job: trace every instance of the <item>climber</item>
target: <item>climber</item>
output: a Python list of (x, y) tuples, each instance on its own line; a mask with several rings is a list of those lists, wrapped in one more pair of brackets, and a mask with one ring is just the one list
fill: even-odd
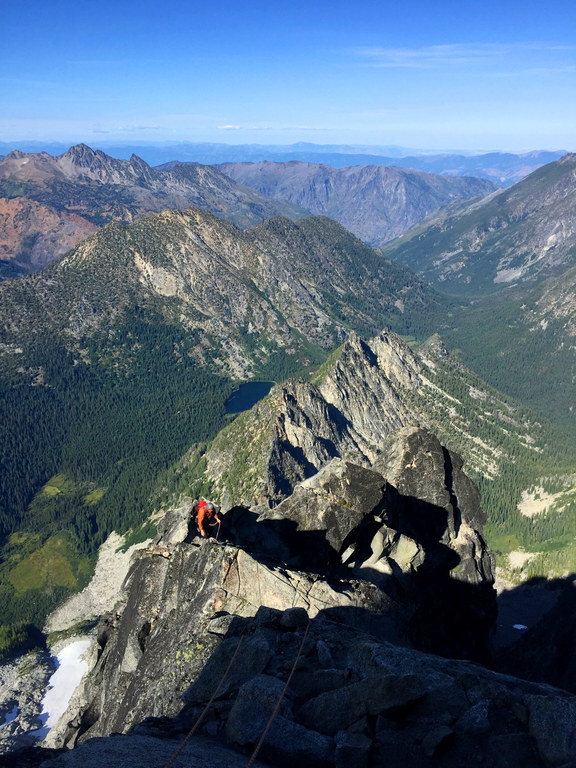
[[(197, 517), (197, 524), (201, 537), (208, 537), (212, 534), (217, 538), (221, 522), (215, 506), (212, 502), (207, 502), (201, 499), (198, 504)], [(217, 525), (219, 527), (214, 535), (207, 527), (213, 528)]]

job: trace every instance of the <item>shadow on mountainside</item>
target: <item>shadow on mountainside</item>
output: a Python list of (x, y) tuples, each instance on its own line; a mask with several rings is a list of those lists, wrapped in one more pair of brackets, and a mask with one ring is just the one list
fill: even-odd
[[(553, 707), (567, 694), (537, 687), (539, 681), (574, 690), (574, 650), (549, 639), (574, 637), (576, 591), (571, 580), (533, 581), (504, 595), (513, 613), (539, 589), (557, 594), (558, 600), (538, 626), (526, 633), (506, 658), (500, 657), (494, 668), (534, 681), (534, 685), (498, 677), (485, 667), (452, 660), (450, 635), (456, 632), (458, 650), (474, 640), (459, 631), (466, 628), (479, 587), (440, 579), (432, 591), (415, 577), (412, 587), (420, 598), (408, 593), (380, 604), (378, 611), (355, 605), (326, 608), (310, 620), (307, 639), (302, 638), (309, 621), (302, 607), (280, 611), (263, 605), (253, 617), (244, 618), (219, 611), (208, 617), (209, 645), (198, 635), (191, 646), (211, 648), (190, 685), (182, 691), (184, 704), (177, 717), (137, 718), (128, 737), (115, 737), (109, 748), (118, 765), (156, 768), (167, 760), (214, 695), (198, 733), (222, 746), (226, 741), (234, 753), (221, 766), (236, 766), (236, 755), (250, 755), (301, 650), (301, 657), (261, 759), (278, 768), (291, 766), (290, 758), (303, 765), (327, 768), (336, 764), (361, 764), (376, 768), (403, 768), (408, 764), (421, 768), (433, 768), (441, 758), (443, 768), (461, 767), (467, 752), (481, 757), (485, 764), (511, 768), (520, 764), (528, 768), (542, 768), (553, 764), (535, 757), (534, 733), (525, 730), (545, 715), (535, 709), (529, 723), (513, 713), (525, 709), (526, 695)], [(144, 665), (147, 686), (156, 689), (147, 708), (150, 713), (160, 705), (164, 678), (169, 682), (180, 663), (192, 668), (185, 647), (175, 654), (172, 639), (165, 635), (156, 639), (139, 638), (144, 661), (149, 651), (157, 656), (154, 667)], [(342, 732), (362, 734), (369, 756), (363, 764), (352, 753), (347, 763), (331, 761), (326, 752), (328, 742)], [(173, 610), (160, 622), (166, 632), (185, 637), (201, 616), (189, 605), (178, 621)], [(118, 739), (159, 739), (164, 743), (154, 759), (133, 763), (133, 745)], [(354, 572), (344, 569), (329, 573), (329, 582), (342, 590), (367, 589), (371, 583), (346, 581)], [(216, 542), (182, 545), (194, 558), (221, 552)], [(73, 726), (79, 738), (99, 719), (88, 709)], [(6, 766), (35, 766), (34, 754), (14, 758)], [(418, 653), (433, 637), (439, 646), (435, 656)], [(380, 589), (397, 587), (395, 577), (381, 573)], [(498, 748), (510, 750), (509, 762), (495, 760)], [(188, 758), (201, 747), (192, 739)], [(157, 567), (168, 562), (163, 558), (148, 560)], [(413, 627), (430, 634), (425, 643)], [(565, 662), (564, 670), (542, 661)], [(398, 630), (403, 621), (404, 637), (392, 638)], [(141, 697), (137, 685), (131, 695)], [(48, 751), (42, 759), (59, 754)], [(127, 698), (121, 706), (133, 706)], [(133, 685), (126, 683), (126, 696)]]
[(266, 520), (258, 521), (259, 513), (242, 506), (235, 506), (222, 516), (221, 539), (241, 548), (257, 560), (262, 560), (271, 565), (283, 565), (291, 567), (298, 567), (311, 573), (324, 576), (337, 561), (338, 554), (328, 543), (325, 530), (299, 530), (297, 522), (287, 518), (276, 520)]
[[(198, 765), (238, 768), (245, 766), (278, 702), (278, 710), (255, 765), (291, 768), (296, 763), (312, 768), (331, 768), (336, 765), (362, 765), (368, 768), (425, 768), (493, 765), (499, 768), (548, 768), (570, 764), (575, 752), (570, 736), (573, 726), (574, 699), (566, 693), (497, 675), (481, 666), (446, 659), (384, 642), (365, 630), (374, 618), (363, 608), (326, 609), (310, 620), (301, 607), (282, 611), (262, 606), (253, 617), (230, 616), (226, 631), (218, 631), (221, 638), (198, 675), (182, 696), (183, 706), (175, 717), (147, 717), (133, 726), (126, 735), (90, 740), (71, 752), (61, 750), (27, 749), (2, 758), (7, 768), (35, 768), (51, 758), (67, 759), (54, 766), (100, 765), (104, 762), (129, 768), (157, 768), (168, 763), (183, 748), (173, 766)], [(510, 591), (506, 599), (515, 610), (534, 588), (560, 593), (555, 609), (561, 610), (575, 590), (570, 579), (544, 583), (539, 581)], [(184, 745), (192, 727), (197, 727), (196, 734)], [(286, 692), (283, 687), (292, 672)]]
[[(132, 734), (182, 739), (193, 726), (201, 733), (226, 742), (232, 750), (250, 757), (272, 714), (274, 718), (258, 757), (276, 768), (291, 768), (295, 761), (310, 768), (328, 768), (335, 765), (361, 765), (372, 768), (432, 768), (440, 758), (443, 768), (490, 765), (507, 768), (521, 764), (527, 768), (543, 768), (550, 765), (543, 743), (549, 738), (546, 721), (537, 722), (538, 710), (535, 704), (531, 719), (521, 716), (521, 710), (546, 697), (548, 712), (566, 704), (566, 715), (570, 716), (572, 700), (565, 693), (498, 676), (484, 667), (446, 659), (383, 642), (366, 632), (370, 612), (360, 608), (326, 609), (310, 620), (302, 607), (283, 611), (262, 607), (253, 618), (233, 617), (222, 640), (195, 681), (183, 695), (184, 706), (176, 718), (150, 718), (132, 728)], [(567, 719), (564, 729), (567, 733), (571, 727)]]
[[(370, 600), (376, 599), (372, 610), (333, 607), (328, 609), (335, 618), (345, 613), (349, 621), (355, 613), (355, 625), (384, 639), (405, 643), (424, 651), (454, 658), (465, 658), (490, 664), (490, 642), (496, 618), (496, 596), (491, 584), (476, 584), (454, 578), (454, 572), (462, 567), (460, 556), (442, 541), (448, 526), (448, 513), (445, 508), (411, 497), (403, 496), (388, 483), (385, 500), (342, 538), (338, 550), (329, 542), (326, 530), (301, 530), (298, 522), (287, 518), (258, 520), (258, 513), (237, 505), (222, 517), (222, 537), (242, 548), (254, 558), (276, 568), (281, 564), (288, 568), (310, 572), (322, 577), (336, 591), (349, 591), (352, 580), (359, 604), (370, 605)], [(402, 562), (399, 552), (404, 542), (409, 542), (414, 563)], [(381, 557), (396, 551), (396, 558), (386, 557), (385, 564)]]
[(495, 647), (494, 665), (496, 669), (528, 680), (547, 683), (576, 693), (576, 573), (566, 577), (548, 580), (542, 577), (534, 578), (512, 589), (504, 591), (498, 597), (498, 620), (494, 643)]
[[(389, 484), (386, 499), (345, 536), (337, 551), (328, 541), (325, 530), (302, 531), (293, 519), (257, 521), (258, 514), (238, 506), (224, 516), (223, 527), (226, 538), (268, 564), (285, 563), (288, 567), (311, 571), (323, 577), (336, 591), (346, 591), (349, 580), (358, 579), (378, 587), (385, 595), (378, 611), (336, 607), (328, 609), (335, 618), (345, 614), (348, 621), (382, 638), (409, 645), (421, 650), (447, 657), (471, 659), (503, 672), (576, 692), (576, 574), (553, 580), (537, 578), (499, 594), (488, 583), (472, 584), (457, 578), (463, 566), (457, 553), (442, 542), (448, 523), (447, 510), (418, 498), (402, 495)], [(390, 557), (388, 573), (375, 567), (375, 540), (385, 527), (412, 539), (426, 555), (413, 572), (407, 572)], [(454, 505), (457, 519), (460, 510)]]

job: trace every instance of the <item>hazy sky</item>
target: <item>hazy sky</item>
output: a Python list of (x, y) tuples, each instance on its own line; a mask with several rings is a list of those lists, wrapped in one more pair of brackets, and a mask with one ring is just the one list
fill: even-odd
[(452, 0), (360, 0), (355, 7), (340, 0), (293, 0), (289, 3), (219, 0), (152, 2), (148, 0), (53, 0), (3, 1), (0, 39), (0, 140), (26, 139), (97, 142), (173, 140), (288, 144), (292, 142), (390, 144), (433, 149), (576, 149), (576, 0)]

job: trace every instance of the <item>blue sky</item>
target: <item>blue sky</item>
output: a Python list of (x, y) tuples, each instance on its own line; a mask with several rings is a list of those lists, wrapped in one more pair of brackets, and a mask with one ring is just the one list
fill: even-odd
[(576, 3), (572, 0), (516, 0), (448, 1), (360, 2), (354, 7), (339, 0), (294, 0), (290, 3), (221, 1), (177, 2), (65, 0), (16, 2), (4, 0), (0, 38), (0, 141), (27, 139), (96, 143), (126, 141), (211, 141), (229, 143), (289, 144), (298, 141), (406, 146), (433, 149), (576, 150)]

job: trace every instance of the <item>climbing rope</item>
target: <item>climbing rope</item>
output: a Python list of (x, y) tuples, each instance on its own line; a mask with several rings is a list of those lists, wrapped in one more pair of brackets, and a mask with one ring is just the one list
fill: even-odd
[(241, 636), (239, 641), (227, 667), (220, 679), (211, 698), (182, 742), (170, 759), (165, 764), (162, 768), (170, 768), (175, 762), (196, 731), (208, 712), (230, 671), (239, 652), (245, 636)]
[(282, 701), (287, 691), (292, 678), (302, 654), (309, 630), (310, 626), (309, 619), (297, 654), (288, 677), (265, 728), (246, 767), (247, 768), (252, 768), (257, 755), (265, 741), (273, 722), (277, 715)]

